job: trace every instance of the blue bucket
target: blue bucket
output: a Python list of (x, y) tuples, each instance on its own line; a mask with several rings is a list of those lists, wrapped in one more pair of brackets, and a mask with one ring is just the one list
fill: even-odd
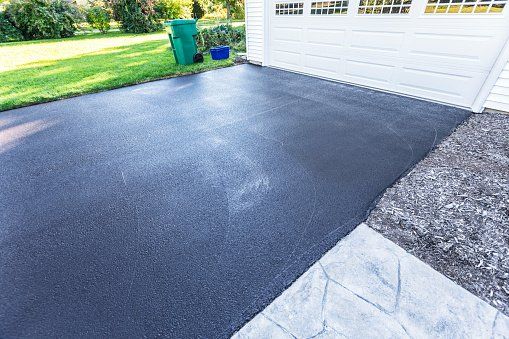
[(229, 46), (218, 46), (210, 49), (210, 53), (213, 60), (218, 60), (227, 59), (229, 58), (230, 48)]

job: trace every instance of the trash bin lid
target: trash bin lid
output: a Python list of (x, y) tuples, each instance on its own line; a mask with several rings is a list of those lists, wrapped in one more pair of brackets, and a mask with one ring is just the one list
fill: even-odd
[(197, 20), (193, 19), (176, 19), (174, 20), (166, 21), (164, 24), (168, 26), (185, 25), (191, 24), (195, 24)]

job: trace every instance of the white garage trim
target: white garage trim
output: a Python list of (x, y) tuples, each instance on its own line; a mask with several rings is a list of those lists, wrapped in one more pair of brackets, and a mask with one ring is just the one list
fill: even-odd
[[(413, 0), (407, 14), (383, 14), (392, 11), (401, 11), (394, 1), (390, 6), (367, 6), (365, 0), (349, 0), (347, 13), (341, 12), (345, 4), (326, 1), (327, 15), (317, 15), (319, 0), (247, 0), (247, 4), (251, 2), (264, 3), (264, 15), (263, 64), (269, 66), (417, 97), (472, 109), (478, 111), (483, 107), (482, 92), (488, 84), (494, 67), (509, 36), (508, 4), (501, 13), (461, 14), (443, 14), (444, 11), (463, 11), (462, 7), (435, 5), (429, 6), (427, 0)], [(464, 7), (472, 10), (489, 12), (492, 7), (506, 4), (506, 0), (494, 0), (490, 2), (473, 3), (464, 3)], [(433, 11), (440, 9), (441, 14), (425, 14), (431, 6)], [(304, 4), (302, 14), (294, 9), (300, 3)], [(400, 7), (410, 6), (408, 0), (402, 0)], [(276, 16), (276, 4), (289, 4), (280, 8)], [(281, 15), (281, 9), (288, 10), (288, 15)], [(370, 14), (359, 14), (359, 2), (362, 12)], [(491, 91), (492, 84), (486, 93)]]

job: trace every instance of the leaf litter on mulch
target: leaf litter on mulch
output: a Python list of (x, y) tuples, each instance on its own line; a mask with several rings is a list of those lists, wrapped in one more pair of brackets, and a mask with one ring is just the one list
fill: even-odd
[(509, 114), (488, 113), (473, 115), (423, 160), (406, 176), (386, 191), (366, 222), (370, 226), (460, 285), (509, 316)]

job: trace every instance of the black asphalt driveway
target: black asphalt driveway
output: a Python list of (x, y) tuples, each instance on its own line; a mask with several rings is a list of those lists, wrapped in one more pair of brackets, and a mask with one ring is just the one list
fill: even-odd
[(465, 110), (335, 83), (272, 69), (246, 65), (156, 82), (0, 113), (0, 337), (227, 337), (276, 296), (323, 253), (362, 221), (381, 193), (428, 152), (470, 114)]

